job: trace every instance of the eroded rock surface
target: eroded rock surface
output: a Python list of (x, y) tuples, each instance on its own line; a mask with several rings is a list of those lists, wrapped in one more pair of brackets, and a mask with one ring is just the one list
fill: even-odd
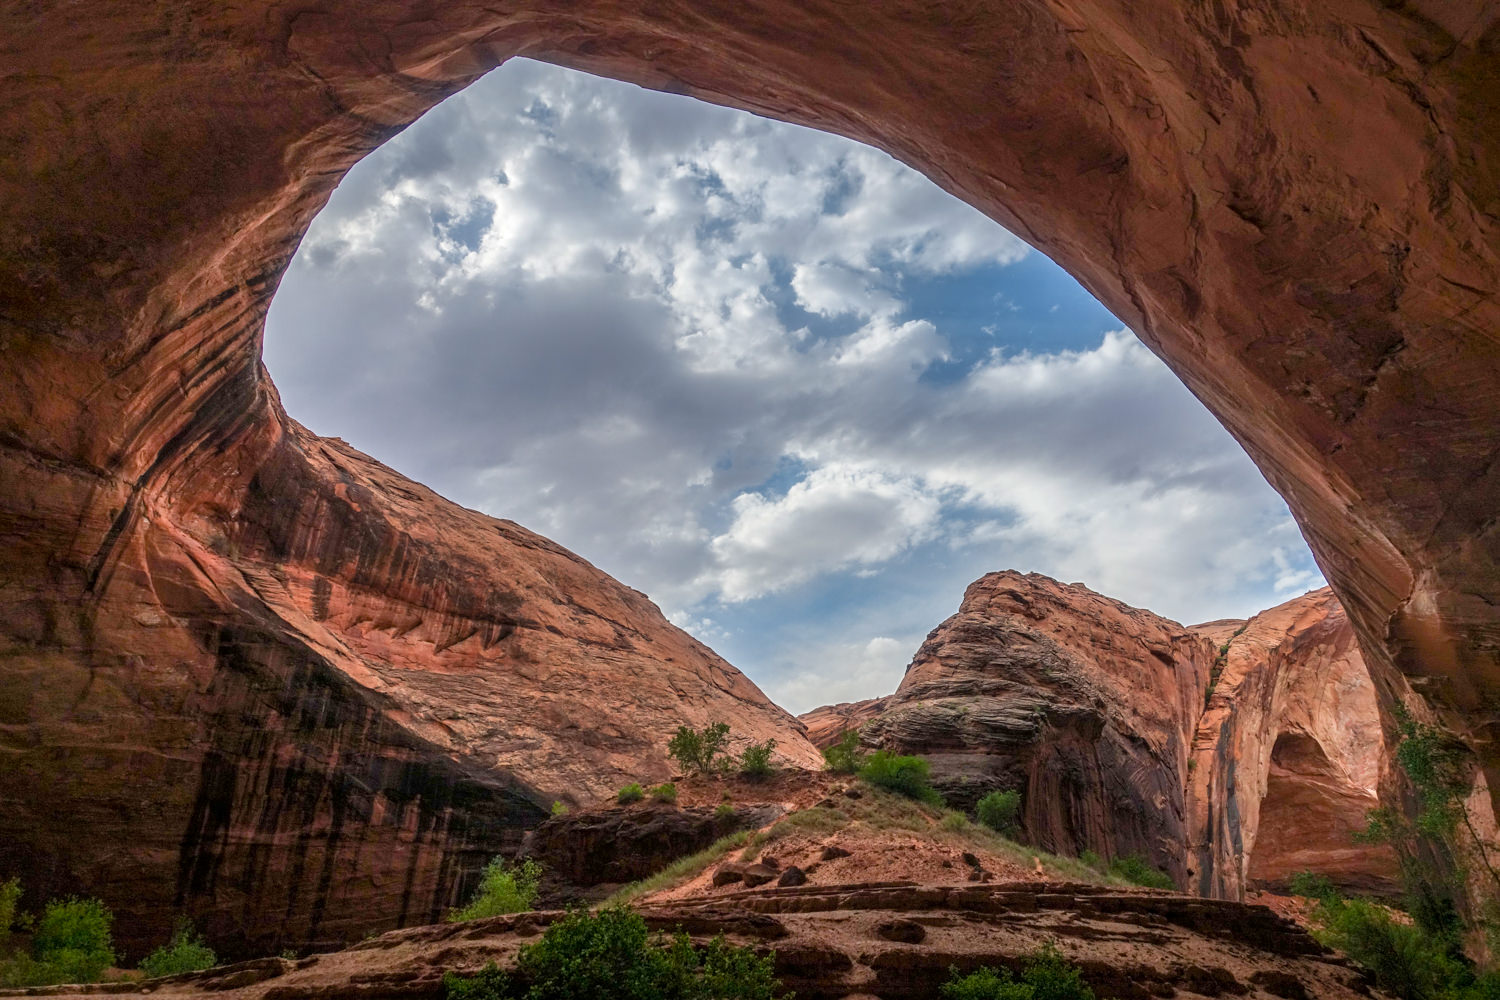
[[(775, 952), (774, 968), (784, 987), (806, 1000), (880, 997), (884, 1000), (926, 1000), (935, 996), (954, 968), (966, 971), (985, 965), (1019, 969), (1028, 954), (1049, 941), (1077, 964), (1100, 1000), (1162, 996), (1263, 995), (1343, 1000), (1369, 995), (1357, 972), (1319, 946), (1301, 928), (1259, 906), (1063, 883), (1006, 884), (966, 887), (865, 883), (832, 887), (764, 888), (712, 899), (640, 907), (648, 927), (665, 932), (686, 931), (700, 944), (721, 931), (731, 943)], [(345, 951), (296, 962), (276, 959), (125, 987), (165, 998), (213, 995), (230, 1000), (346, 1000), (375, 997), (403, 1000), (441, 996), (444, 971), (475, 972), (492, 960), (504, 964), (562, 914), (541, 912), (390, 932)]]
[(1364, 892), (1393, 892), (1397, 875), (1396, 859), (1388, 847), (1356, 844), (1354, 834), (1366, 826), (1366, 813), (1379, 804), (1379, 788), (1388, 760), (1375, 691), (1348, 620), (1335, 596), (1325, 587), (1241, 622), (1216, 622), (1194, 627), (1222, 649), (1215, 666), (1217, 679), (1194, 737), (1190, 800), (1193, 812), (1192, 888), (1205, 894), (1238, 897), (1249, 883), (1280, 889), (1296, 871), (1318, 871), (1348, 889)]
[[(214, 451), (179, 469), (161, 494), (138, 494), (110, 512), (114, 525), (89, 567), (53, 567), (54, 578), (90, 571), (91, 601), (65, 610), (48, 603), (49, 587), (6, 609), (12, 634), (0, 675), (0, 873), (20, 875), (37, 898), (83, 891), (101, 896), (119, 916), (117, 937), (132, 956), (167, 937), (175, 912), (189, 911), (225, 954), (274, 953), (284, 946), (353, 940), (370, 930), (435, 920), (467, 892), (479, 867), (495, 853), (515, 853), (524, 830), (545, 820), (552, 801), (591, 802), (630, 782), (670, 777), (664, 744), (677, 725), (726, 721), (737, 738), (777, 740), (778, 755), (805, 765), (820, 760), (795, 723), (731, 666), (665, 620), (653, 604), (566, 550), (520, 527), (460, 508), (348, 447), (281, 420), (255, 429), (238, 428)], [(52, 617), (31, 629), (29, 614), (43, 607)]]
[(823, 750), (837, 742), (846, 731), (860, 728), (886, 711), (892, 704), (892, 697), (882, 697), (820, 707), (798, 716), (798, 720), (805, 726), (807, 738), (817, 747)]
[(1186, 870), (1186, 764), (1215, 652), (1210, 641), (1173, 622), (1097, 594), (1079, 584), (1065, 585), (1041, 575), (1009, 572), (987, 574), (968, 588), (958, 612), (934, 630), (918, 650), (886, 711), (861, 729), (867, 743), (927, 757), (934, 766), (934, 783), (956, 807), (969, 808), (987, 791), (1012, 788), (1024, 791), (1024, 830), (1032, 842), (1047, 850), (1071, 856), (1089, 848), (1107, 857), (1138, 852), (1181, 880)]

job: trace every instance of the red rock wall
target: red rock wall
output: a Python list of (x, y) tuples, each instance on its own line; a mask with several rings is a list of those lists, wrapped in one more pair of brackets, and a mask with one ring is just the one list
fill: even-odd
[(969, 808), (987, 791), (1016, 788), (1024, 793), (1024, 831), (1029, 841), (1046, 850), (1074, 857), (1089, 848), (1107, 858), (1140, 853), (1181, 881), (1186, 876), (1187, 808), (1184, 795), (1187, 759), (1214, 652), (1211, 643), (1179, 625), (1095, 593), (1078, 584), (1066, 585), (1040, 575), (1005, 572), (988, 574), (968, 587), (959, 611), (933, 631), (919, 649), (885, 712), (860, 730), (867, 743), (926, 756), (934, 767), (934, 783), (956, 807)]
[(1346, 888), (1366, 892), (1395, 892), (1397, 872), (1395, 857), (1388, 848), (1355, 844), (1353, 834), (1366, 826), (1366, 812), (1376, 807), (1388, 762), (1376, 690), (1339, 600), (1325, 587), (1267, 611), (1245, 622), (1215, 622), (1195, 628), (1225, 651), (1217, 658), (1218, 678), (1194, 736), (1190, 799), (1192, 805), (1191, 886), (1202, 894), (1238, 899), (1252, 883), (1279, 889), (1298, 871), (1318, 871)]
[[(221, 645), (204, 623), (215, 622), (271, 662), (287, 654), (256, 629), (351, 664), (339, 626), (267, 621), (291, 605), (322, 607), (324, 591), (285, 599), (275, 593), (283, 551), (246, 552), (238, 512), (259, 508), (266, 539), (281, 538), (282, 508), (352, 487), (332, 459), (287, 456), (292, 431), (259, 364), (260, 330), (271, 293), (311, 218), (348, 166), (445, 96), (515, 53), (531, 55), (844, 133), (895, 153), (1043, 249), (1071, 272), (1155, 349), (1232, 432), (1286, 499), (1347, 611), (1385, 705), (1405, 674), (1468, 737), (1500, 789), (1492, 705), (1500, 704), (1500, 14), (1486, 2), (1027, 0), (1013, 4), (665, 1), (560, 4), (315, 0), (312, 4), (12, 4), (0, 9), (0, 701), (6, 752), (87, 746), (90, 761), (115, 759), (117, 748), (201, 743), (171, 734), (172, 705), (213, 682)], [(379, 604), (366, 556), (329, 571), (308, 551), (286, 586), (321, 588), (325, 580), (329, 613), (384, 645), (400, 637), (357, 603)], [(7, 769), (3, 801), (84, 814), (94, 766)], [(384, 504), (416, 488), (398, 476), (342, 498), (340, 553), (368, 553)], [(464, 572), (480, 529), (434, 532), (429, 566)], [(502, 641), (504, 608), (472, 621), (479, 646)], [(118, 774), (108, 774), (109, 812), (137, 815)], [(442, 729), (431, 710), (409, 713), (424, 739)], [(245, 716), (247, 733), (274, 732), (283, 723)], [(523, 754), (533, 733), (493, 745)]]
[(893, 696), (858, 701), (820, 707), (798, 716), (798, 721), (805, 725), (807, 737), (818, 748), (825, 749), (838, 742), (846, 731), (858, 729), (879, 716), (893, 705)]

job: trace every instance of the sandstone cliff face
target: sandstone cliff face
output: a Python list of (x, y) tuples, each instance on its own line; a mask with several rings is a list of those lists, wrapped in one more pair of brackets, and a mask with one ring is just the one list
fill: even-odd
[(590, 801), (635, 780), (662, 780), (670, 774), (663, 747), (677, 724), (726, 720), (737, 737), (778, 740), (778, 753), (801, 765), (820, 760), (797, 726), (735, 669), (667, 622), (647, 599), (538, 535), (451, 504), (337, 441), (319, 439), (287, 420), (232, 435), (174, 471), (158, 492), (124, 498), (102, 548), (83, 565), (51, 570), (82, 577), (90, 600), (67, 610), (36, 596), (3, 606), (8, 634), (0, 680), (0, 873), (20, 874), (36, 894), (99, 893), (119, 915), (119, 939), (131, 955), (165, 937), (175, 912), (189, 911), (225, 953), (273, 953), (284, 946), (355, 939), (368, 930), (434, 920), (465, 893), (474, 871), (494, 853), (516, 851), (524, 829), (544, 820), (552, 800)]
[(1240, 899), (1251, 884), (1283, 889), (1289, 876), (1304, 869), (1326, 874), (1338, 884), (1362, 892), (1394, 892), (1397, 862), (1389, 848), (1354, 843), (1368, 811), (1377, 806), (1387, 758), (1376, 694), (1347, 618), (1329, 589), (1312, 592), (1245, 621), (1214, 622), (1188, 628), (1074, 586), (1033, 574), (990, 573), (969, 588), (958, 613), (933, 631), (916, 654), (897, 693), (885, 698), (816, 710), (801, 717), (820, 745), (858, 724), (867, 743), (925, 755), (934, 763), (935, 783), (964, 808), (991, 788), (1017, 788), (1025, 794), (1025, 831), (1036, 845), (1066, 855), (1090, 848), (1107, 857), (1141, 852), (1203, 896)]
[[(327, 661), (323, 622), (292, 626), (267, 609), (323, 599), (272, 594), (280, 551), (253, 554), (240, 572), (240, 510), (275, 528), (283, 511), (351, 487), (332, 460), (287, 458), (291, 430), (258, 359), (266, 304), (309, 221), (350, 165), (445, 96), (519, 53), (841, 132), (888, 150), (1047, 251), (1138, 333), (1232, 431), (1290, 505), (1348, 614), (1383, 703), (1391, 704), (1403, 672), (1471, 740), (1500, 791), (1500, 519), (1500, 464), (1495, 461), (1500, 392), (1494, 331), (1500, 328), (1500, 11), (1482, 0), (1181, 3), (1098, 0), (942, 5), (897, 0), (851, 9), (839, 0), (670, 0), (650, 5), (594, 0), (564, 5), (252, 0), (234, 4), (8, 4), (0, 16), (0, 431), (0, 633), (8, 810), (48, 819), (58, 848), (93, 819), (90, 795), (106, 788), (99, 818), (144, 814), (195, 815), (208, 711), (188, 702), (189, 682), (219, 698), (228, 749), (272, 762), (311, 754), (310, 774), (342, 773), (346, 735), (375, 717), (406, 730), (401, 708), (336, 713), (347, 689), (362, 707), (381, 694), (346, 674), (307, 704), (302, 665)], [(415, 487), (401, 479), (356, 476), (340, 522), (349, 546), (386, 532), (379, 512)], [(328, 613), (353, 613), (372, 588), (315, 568), (311, 553), (286, 586), (327, 589)], [(510, 610), (482, 607), (468, 642), (500, 642)], [(472, 564), (457, 542), (429, 563), (439, 580)], [(205, 795), (201, 825), (221, 831), (224, 794)], [(400, 638), (371, 618), (349, 648)], [(331, 730), (326, 741), (275, 736), (304, 722)], [(123, 853), (159, 858), (177, 850), (145, 837)], [(277, 854), (292, 836), (279, 832), (254, 846)], [(48, 746), (78, 766), (43, 768)], [(236, 701), (254, 697), (276, 707), (241, 712)], [(423, 741), (446, 735), (419, 719)]]
[(1107, 857), (1139, 852), (1180, 880), (1184, 877), (1187, 812), (1184, 794), (1188, 753), (1215, 652), (1210, 642), (1179, 625), (1092, 592), (1079, 584), (1065, 585), (1038, 574), (989, 573), (969, 587), (958, 612), (933, 631), (918, 650), (887, 710), (861, 729), (865, 742), (927, 757), (934, 766), (934, 782), (956, 806), (969, 807), (988, 790), (1012, 788), (1024, 791), (1025, 830), (1033, 844), (1069, 856), (1090, 848)]
[(1325, 874), (1344, 887), (1366, 892), (1389, 892), (1395, 889), (1396, 860), (1389, 848), (1355, 844), (1353, 834), (1366, 826), (1366, 813), (1379, 804), (1379, 787), (1388, 762), (1376, 693), (1347, 618), (1335, 597), (1325, 587), (1241, 622), (1217, 622), (1194, 627), (1224, 650), (1215, 663), (1219, 674), (1194, 737), (1190, 800), (1192, 816), (1191, 887), (1202, 894), (1238, 898), (1250, 883), (1282, 888), (1289, 876), (1305, 869)]
[(807, 738), (818, 748), (825, 749), (838, 741), (844, 732), (862, 727), (879, 716), (892, 706), (895, 696), (882, 697), (820, 707), (798, 716), (798, 720), (805, 726)]

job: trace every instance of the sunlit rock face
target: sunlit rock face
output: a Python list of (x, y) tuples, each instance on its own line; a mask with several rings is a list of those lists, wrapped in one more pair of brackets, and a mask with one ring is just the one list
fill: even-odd
[(933, 764), (935, 785), (955, 807), (969, 808), (989, 790), (1016, 789), (1024, 793), (1024, 831), (1030, 843), (1072, 857), (1090, 848), (1107, 858), (1138, 853), (1181, 880), (1186, 872), (1187, 808), (1184, 797), (1189, 748), (1215, 653), (1211, 643), (1178, 624), (1095, 593), (1080, 584), (1065, 585), (1041, 575), (1009, 572), (989, 574), (968, 587), (958, 613), (936, 628), (918, 650), (888, 708), (860, 731), (866, 743), (926, 757)]
[(21, 875), (38, 896), (84, 890), (102, 896), (119, 916), (117, 936), (131, 954), (166, 936), (176, 911), (190, 911), (225, 953), (271, 953), (283, 947), (356, 939), (368, 930), (437, 919), (471, 886), (473, 873), (493, 854), (515, 852), (525, 829), (544, 820), (553, 801), (588, 802), (633, 781), (667, 779), (666, 741), (677, 725), (727, 721), (736, 739), (776, 739), (778, 755), (802, 765), (820, 760), (796, 723), (731, 666), (665, 620), (651, 602), (540, 535), (453, 505), (348, 447), (281, 419), (252, 428), (234, 427), (160, 486), (111, 512), (114, 525), (87, 567), (91, 601), (63, 612), (35, 596), (5, 608), (11, 640), (1, 674), (0, 871)]
[(1236, 897), (1251, 885), (1281, 889), (1297, 871), (1318, 871), (1351, 891), (1392, 893), (1396, 886), (1396, 859), (1388, 847), (1356, 844), (1354, 834), (1366, 826), (1366, 813), (1379, 804), (1378, 792), (1388, 761), (1375, 690), (1348, 620), (1336, 598), (1325, 587), (1243, 621), (1214, 622), (1194, 627), (1223, 651), (1217, 658), (1218, 677), (1194, 738), (1190, 799), (1192, 810), (1192, 888), (1205, 894)]
[(1107, 858), (1142, 853), (1200, 895), (1240, 899), (1249, 887), (1283, 889), (1296, 871), (1317, 871), (1352, 891), (1394, 893), (1397, 862), (1388, 847), (1357, 844), (1354, 837), (1376, 805), (1388, 758), (1374, 686), (1341, 606), (1326, 587), (1243, 621), (1212, 622), (1190, 628), (1041, 574), (989, 574), (969, 587), (959, 611), (927, 636), (896, 694), (863, 702), (821, 708), (800, 717), (819, 746), (831, 745), (845, 729), (859, 727), (865, 744), (926, 756), (949, 803), (966, 809), (990, 790), (1015, 789), (1024, 793), (1024, 836), (1041, 848), (1073, 856), (1088, 848)]
[[(462, 671), (433, 668), (408, 703), (394, 696), (410, 615), (436, 663), (518, 649), (544, 689), (549, 668), (531, 639), (621, 658), (655, 628), (609, 615), (637, 598), (570, 605), (577, 562), (530, 537), (426, 500), (420, 488), (298, 431), (285, 417), (258, 357), (265, 308), (303, 232), (347, 167), (442, 98), (519, 53), (837, 131), (891, 151), (1049, 253), (1136, 331), (1233, 432), (1289, 504), (1346, 610), (1383, 703), (1392, 703), (1402, 673), (1471, 741), (1500, 789), (1500, 571), (1500, 364), (1500, 166), (1500, 11), (1483, 0), (1208, 4), (1108, 1), (958, 4), (671, 0), (650, 7), (599, 0), (563, 5), (253, 0), (235, 4), (9, 4), (0, 13), (0, 248), (0, 706), (4, 864), (15, 868), (18, 829), (46, 891), (76, 878), (113, 881), (111, 902), (166, 916), (216, 870), (214, 905), (230, 909), (280, 857), (336, 828), (314, 790), (295, 792), (307, 824), (248, 788), (280, 767), (367, 799), (397, 837), (433, 837), (435, 807), (375, 807), (375, 789), (429, 787), (426, 778), (345, 778), (349, 745), (379, 746), (392, 775), (420, 760), (486, 788), (506, 754), (529, 752), (536, 732), (488, 742), (491, 761), (451, 751), (444, 740), (484, 725), (451, 722), (430, 700), (439, 683), (462, 687)], [(325, 927), (337, 887), (359, 882), (309, 848), (276, 912)], [(706, 717), (741, 684), (701, 652), (677, 713)], [(505, 815), (529, 815), (552, 791), (547, 778), (513, 777), (484, 799)], [(431, 914), (440, 861), (406, 862), (415, 907)], [(477, 809), (453, 848), (504, 841)], [(407, 890), (349, 889), (352, 899), (398, 912)], [(580, 742), (602, 721), (630, 742), (631, 719), (578, 714)], [(425, 509), (416, 544), (392, 511), (409, 503)], [(209, 748), (249, 763), (204, 773)], [(244, 865), (199, 860), (239, 843)], [(546, 569), (509, 572), (535, 555)]]

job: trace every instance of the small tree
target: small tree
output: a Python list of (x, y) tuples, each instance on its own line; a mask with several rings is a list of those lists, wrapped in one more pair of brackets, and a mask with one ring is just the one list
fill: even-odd
[(725, 754), (730, 728), (727, 723), (713, 722), (698, 731), (686, 725), (679, 726), (676, 733), (668, 743), (668, 754), (690, 773), (704, 774), (723, 769), (728, 764)]
[(113, 916), (100, 900), (71, 897), (64, 900), (50, 900), (37, 924), (32, 946), (37, 961), (49, 967), (54, 982), (85, 983), (96, 981), (103, 972), (115, 962), (111, 931)]
[(217, 963), (217, 956), (196, 932), (191, 920), (185, 916), (178, 918), (168, 943), (157, 948), (140, 962), (140, 968), (150, 979), (211, 968)]
[(930, 784), (930, 763), (919, 756), (902, 756), (886, 750), (879, 750), (870, 755), (858, 772), (861, 780), (935, 807), (942, 807), (943, 798)]
[(773, 773), (771, 760), (776, 741), (772, 738), (762, 743), (752, 743), (741, 754), (739, 764), (739, 773), (747, 777), (758, 779), (767, 777)]
[(486, 866), (478, 889), (467, 905), (450, 912), (448, 919), (451, 923), (527, 911), (532, 908), (539, 890), (540, 879), (544, 869), (540, 863), (530, 858), (510, 865), (501, 857), (496, 857)]
[(976, 811), (979, 822), (1004, 836), (1014, 838), (1019, 831), (1019, 826), (1021, 803), (1021, 793), (1017, 790), (991, 791), (978, 801)]
[(859, 729), (849, 729), (840, 735), (838, 742), (823, 750), (826, 770), (838, 774), (856, 774), (864, 762), (865, 756), (861, 751)]

